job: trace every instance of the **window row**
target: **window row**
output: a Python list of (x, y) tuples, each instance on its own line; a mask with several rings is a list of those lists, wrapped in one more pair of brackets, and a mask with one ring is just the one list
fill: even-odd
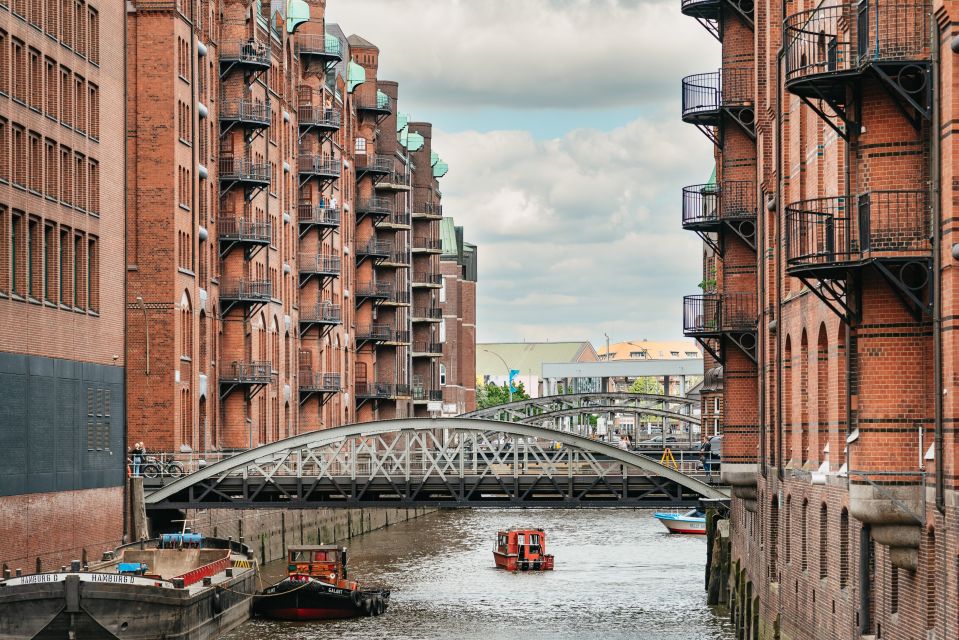
[(97, 215), (100, 213), (100, 175), (98, 162), (51, 139), (42, 137), (40, 133), (28, 130), (16, 123), (0, 118), (0, 183), (7, 182), (68, 206)]
[(99, 15), (97, 9), (82, 0), (11, 0), (8, 5), (7, 1), (0, 2), (3, 6), (9, 6), (15, 15), (29, 22), (34, 26), (76, 53), (96, 64), (100, 62), (100, 32)]
[(177, 110), (177, 117), (178, 135), (179, 139), (187, 143), (192, 143), (192, 129), (193, 125), (192, 118), (192, 106), (182, 101), (178, 101)]
[(10, 38), (6, 32), (0, 31), (0, 94), (6, 94), (33, 110), (50, 118), (97, 141), (100, 134), (100, 98), (99, 87), (55, 60), (15, 38)]
[(98, 238), (92, 234), (18, 211), (0, 207), (0, 293), (36, 302), (42, 301), (68, 309), (99, 312), (99, 253)]

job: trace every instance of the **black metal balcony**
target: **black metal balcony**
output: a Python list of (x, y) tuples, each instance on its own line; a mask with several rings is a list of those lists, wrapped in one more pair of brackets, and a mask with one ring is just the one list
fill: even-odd
[(310, 201), (301, 201), (297, 207), (299, 230), (299, 236), (302, 237), (312, 228), (319, 228), (325, 230), (333, 230), (339, 227), (341, 220), (341, 211), (339, 207), (332, 207), (328, 203), (322, 204), (314, 204)]
[(241, 278), (239, 279), (225, 279), (220, 286), (220, 297), (223, 315), (227, 314), (234, 306), (256, 306), (264, 304), (270, 301), (272, 297), (272, 283), (268, 280), (254, 280)]
[(329, 278), (335, 278), (339, 276), (341, 272), (341, 258), (338, 256), (318, 254), (299, 254), (297, 264), (299, 272), (299, 283), (300, 287), (304, 286), (309, 280), (315, 277), (321, 280)]
[(441, 240), (437, 238), (419, 237), (414, 237), (412, 245), (412, 253), (423, 253), (438, 254), (442, 253), (442, 247)]
[(729, 10), (731, 14), (739, 17), (748, 27), (753, 28), (754, 24), (754, 0), (681, 0), (681, 10), (684, 15), (695, 18), (715, 37), (721, 41), (723, 34), (721, 22), (724, 15), (724, 10)]
[(394, 289), (386, 299), (382, 303), (383, 305), (390, 306), (408, 306), (410, 303), (410, 292), (407, 290), (398, 290)]
[(431, 401), (442, 401), (442, 390), (428, 389), (422, 385), (413, 385), (412, 390), (412, 394), (414, 402), (421, 403)]
[(415, 288), (441, 288), (443, 282), (443, 278), (442, 274), (422, 272), (414, 272), (414, 273), (411, 279), (411, 286)]
[(324, 34), (296, 34), (295, 39), (295, 53), (308, 64), (317, 63), (326, 69), (342, 60), (342, 47), (338, 38), (328, 37)]
[(755, 137), (754, 88), (752, 67), (727, 67), (719, 71), (692, 75), (682, 79), (682, 121), (698, 126), (711, 139), (718, 144), (718, 139), (712, 130), (723, 125), (724, 117), (729, 117), (749, 135)]
[(369, 155), (357, 155), (355, 159), (356, 165), (356, 177), (358, 181), (364, 176), (368, 175), (374, 178), (374, 180), (379, 180), (392, 173), (394, 164), (393, 158), (391, 156), (379, 154), (373, 154)]
[(927, 191), (874, 191), (855, 196), (838, 196), (802, 201), (786, 206), (786, 269), (788, 274), (805, 279), (828, 280), (845, 280), (850, 270), (873, 264), (888, 278), (915, 296), (925, 286), (932, 257), (932, 215)]
[(363, 95), (356, 98), (354, 103), (358, 114), (365, 112), (370, 113), (377, 117), (385, 117), (393, 112), (393, 104), (391, 99), (380, 91), (371, 96)]
[[(837, 115), (850, 125), (853, 114), (846, 113), (847, 90), (866, 77), (866, 72), (871, 68), (877, 72), (870, 75), (885, 84), (900, 107), (912, 113), (915, 127), (921, 118), (929, 119), (931, 109), (931, 83), (927, 75), (931, 65), (930, 32), (931, 3), (914, 0), (864, 0), (860, 2), (822, 6), (790, 15), (784, 21), (785, 86), (788, 91), (807, 100), (828, 123)], [(825, 113), (815, 105), (821, 99), (833, 112)], [(844, 138), (848, 132), (836, 128)]]
[(357, 382), (355, 386), (355, 393), (358, 400), (383, 399), (394, 399), (404, 397), (410, 397), (411, 393), (410, 385), (380, 382)]
[(219, 42), (218, 50), (221, 79), (234, 70), (238, 69), (258, 74), (267, 71), (271, 65), (271, 52), (269, 43), (250, 40), (236, 40)]
[(391, 298), (394, 293), (394, 285), (390, 283), (367, 282), (365, 283), (357, 283), (355, 287), (355, 301), (358, 306), (367, 300), (372, 300), (374, 304), (378, 304)]
[(387, 241), (379, 240), (374, 237), (357, 241), (355, 249), (356, 258), (357, 262), (361, 262), (366, 259), (381, 260), (389, 257), (392, 251), (392, 243)]
[(394, 330), (392, 326), (385, 324), (372, 324), (370, 325), (357, 325), (355, 332), (355, 338), (357, 345), (368, 343), (372, 343), (385, 342), (391, 340), (394, 335)]
[(271, 181), (271, 165), (266, 162), (254, 162), (247, 158), (235, 156), (231, 154), (222, 154), (218, 162), (221, 197), (234, 187), (241, 187), (247, 191), (247, 200), (250, 200), (251, 193), (268, 187)]
[(728, 339), (737, 345), (755, 362), (756, 358), (756, 337), (758, 318), (758, 302), (755, 293), (712, 293), (684, 296), (684, 336), (695, 338), (720, 362), (724, 362), (723, 339)]
[(333, 132), (339, 130), (342, 125), (342, 118), (341, 114), (338, 110), (330, 108), (326, 108), (321, 105), (305, 104), (299, 104), (297, 111), (297, 117), (298, 125), (301, 130), (318, 129), (327, 132)]
[(395, 207), (395, 204), (392, 198), (378, 197), (366, 198), (357, 202), (355, 208), (357, 222), (368, 216), (376, 219), (380, 219), (392, 215)]
[(308, 180), (315, 178), (324, 181), (331, 181), (339, 179), (342, 171), (342, 163), (339, 157), (330, 155), (320, 154), (315, 154), (308, 152), (302, 152), (298, 155), (297, 162), (301, 188)]
[(748, 181), (723, 181), (719, 183), (694, 185), (683, 188), (683, 199), (682, 222), (683, 228), (698, 233), (719, 255), (723, 253), (723, 236), (717, 242), (712, 235), (729, 229), (755, 250), (755, 240), (757, 209), (755, 183)]
[(417, 204), (413, 206), (412, 218), (417, 219), (433, 219), (438, 220), (443, 218), (443, 208), (441, 203), (429, 202)]
[(307, 399), (304, 396), (308, 397), (317, 394), (329, 394), (339, 392), (342, 388), (342, 377), (340, 373), (333, 373), (315, 372), (310, 369), (301, 369), (298, 374), (298, 385), (301, 396), (301, 403)]
[(255, 395), (256, 391), (272, 381), (272, 363), (267, 361), (234, 361), (222, 368), (219, 378), (220, 392), (220, 398), (224, 399), (236, 389), (244, 388), (249, 396)]
[(410, 264), (410, 255), (407, 249), (401, 247), (397, 249), (391, 247), (391, 249), (386, 257), (377, 261), (377, 267), (398, 269), (401, 268), (408, 268)]
[(247, 129), (256, 129), (268, 127), (271, 121), (271, 106), (269, 102), (260, 102), (244, 99), (223, 97), (220, 101), (218, 117), (221, 125), (221, 132), (225, 133), (235, 126), (242, 126)]
[(442, 356), (443, 344), (431, 341), (414, 341), (412, 345), (411, 356), (415, 358), (422, 357), (438, 357)]
[(302, 335), (315, 326), (320, 327), (322, 333), (335, 326), (342, 324), (342, 313), (341, 306), (327, 302), (321, 302), (299, 310), (299, 323)]
[(413, 307), (411, 314), (411, 321), (415, 323), (434, 323), (442, 321), (442, 309), (437, 307)]
[(410, 172), (394, 170), (386, 174), (376, 185), (376, 190), (391, 191), (408, 191), (412, 189)]
[(411, 225), (411, 218), (409, 212), (395, 212), (375, 221), (376, 228), (389, 229), (408, 229)]
[(268, 246), (272, 239), (272, 226), (270, 222), (260, 222), (236, 216), (226, 216), (220, 218), (217, 223), (218, 236), (221, 258), (225, 256), (235, 247), (244, 247), (250, 256), (258, 248)]

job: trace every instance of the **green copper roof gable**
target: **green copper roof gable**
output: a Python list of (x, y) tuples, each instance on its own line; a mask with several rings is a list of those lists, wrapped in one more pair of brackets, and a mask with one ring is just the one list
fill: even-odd
[(439, 156), (438, 155), (435, 151), (431, 151), (431, 165), (435, 165), (439, 160)]
[(390, 100), (389, 96), (382, 91), (378, 89), (376, 93), (377, 103), (377, 109), (388, 109), (390, 106)]
[(421, 134), (415, 133), (408, 133), (407, 137), (406, 146), (409, 151), (418, 151), (425, 145), (425, 139)]
[[(309, 21), (310, 17), (310, 11), (309, 7), (304, 0), (287, 0), (286, 7), (286, 29), (288, 33), (294, 33), (296, 29), (299, 25)], [(331, 37), (327, 34), (327, 38)]]
[(440, 233), (442, 253), (445, 256), (458, 256), (459, 251), (458, 248), (453, 217), (443, 217), (440, 222)]
[(349, 85), (348, 90), (351, 94), (355, 89), (355, 88), (366, 81), (365, 69), (363, 67), (351, 60), (349, 63), (348, 72), (348, 81)]
[(446, 175), (448, 171), (448, 164), (439, 159), (433, 166), (433, 176), (436, 178), (440, 178)]
[(409, 120), (408, 114), (398, 113), (397, 116), (397, 123), (396, 127), (398, 132), (406, 128)]
[(717, 185), (716, 184), (716, 168), (714, 167), (710, 178), (707, 184), (713, 186)]

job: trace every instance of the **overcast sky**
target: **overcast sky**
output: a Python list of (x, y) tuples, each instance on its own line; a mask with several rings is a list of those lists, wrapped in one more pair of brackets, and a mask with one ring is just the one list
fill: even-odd
[(327, 20), (370, 40), (380, 48), (380, 78), (399, 81), (399, 111), (434, 124), (433, 147), (451, 167), (442, 184), (444, 212), (465, 228), (466, 239), (479, 246), (478, 341), (592, 340), (598, 346), (607, 332), (612, 341), (677, 338), (682, 334), (681, 297), (696, 292), (701, 278), (700, 241), (680, 227), (681, 186), (706, 181), (712, 169), (712, 145), (692, 126), (680, 122), (680, 79), (685, 75), (718, 68), (719, 46), (695, 20), (681, 16), (677, 0), (328, 0)]

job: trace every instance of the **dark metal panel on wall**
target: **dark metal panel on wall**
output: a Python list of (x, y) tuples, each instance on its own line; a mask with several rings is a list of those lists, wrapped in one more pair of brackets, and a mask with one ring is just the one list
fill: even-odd
[(125, 413), (124, 374), (122, 367), (0, 352), (0, 492), (1, 496), (122, 486), (125, 473), (125, 453), (124, 430)]

